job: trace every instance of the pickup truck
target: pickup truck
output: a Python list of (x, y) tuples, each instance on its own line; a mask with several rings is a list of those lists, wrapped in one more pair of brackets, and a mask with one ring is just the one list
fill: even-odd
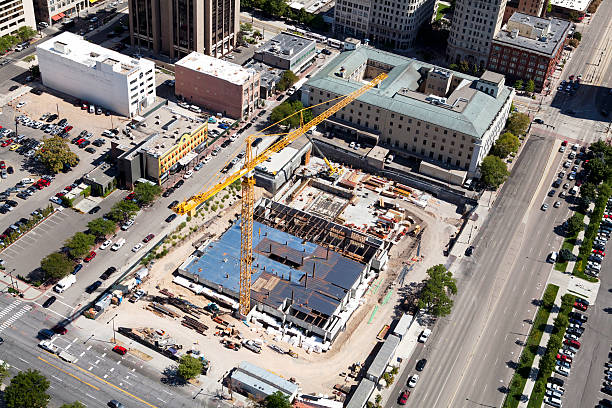
[(47, 351), (53, 354), (57, 354), (59, 348), (49, 341), (47, 340), (42, 340), (38, 345), (38, 346)]
[(243, 342), (243, 346), (248, 349), (257, 354), (261, 353), (261, 347), (256, 343), (252, 340), (244, 340)]

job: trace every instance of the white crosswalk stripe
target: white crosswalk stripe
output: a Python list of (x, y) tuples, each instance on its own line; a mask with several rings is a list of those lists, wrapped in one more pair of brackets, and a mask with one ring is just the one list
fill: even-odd
[(0, 333), (10, 326), (16, 321), (21, 318), (24, 314), (32, 310), (32, 306), (28, 305), (25, 305), (18, 311), (14, 314), (7, 320), (0, 325)]

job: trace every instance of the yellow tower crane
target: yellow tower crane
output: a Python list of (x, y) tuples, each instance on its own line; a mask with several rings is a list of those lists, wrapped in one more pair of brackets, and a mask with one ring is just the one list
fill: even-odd
[(257, 156), (253, 157), (252, 150), (252, 142), (254, 135), (247, 136), (246, 145), (246, 151), (243, 167), (212, 187), (191, 197), (173, 208), (175, 212), (181, 215), (186, 214), (191, 214), (197, 206), (215, 195), (237, 180), (242, 178), (241, 237), (240, 272), (239, 298), (240, 302), (240, 314), (246, 317), (250, 311), (251, 303), (250, 299), (251, 291), (253, 224), (254, 190), (254, 180), (253, 173), (256, 166), (265, 161), (274, 153), (278, 152), (303, 135), (308, 131), (330, 117), (369, 90), (376, 86), (386, 78), (388, 74), (382, 73), (359, 89), (343, 97), (334, 105), (307, 123), (288, 133), (281, 139), (274, 143)]

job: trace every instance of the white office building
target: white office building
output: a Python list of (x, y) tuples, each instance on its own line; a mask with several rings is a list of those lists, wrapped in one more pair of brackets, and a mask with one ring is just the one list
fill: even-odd
[(18, 29), (23, 26), (28, 26), (35, 28), (36, 26), (35, 15), (32, 1), (22, 0), (7, 0), (2, 2), (2, 18), (0, 18), (0, 37), (14, 33)]
[(155, 102), (155, 67), (152, 61), (130, 57), (86, 41), (80, 36), (65, 32), (36, 47), (42, 81), (45, 86), (75, 97), (101, 108), (128, 117), (134, 117)]

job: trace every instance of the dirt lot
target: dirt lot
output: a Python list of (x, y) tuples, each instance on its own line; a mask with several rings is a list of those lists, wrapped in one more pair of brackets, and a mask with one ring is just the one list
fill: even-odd
[[(148, 302), (143, 300), (135, 304), (124, 302), (116, 322), (119, 326), (142, 327), (145, 320), (148, 327), (163, 329), (187, 349), (192, 348), (199, 350), (213, 362), (209, 376), (218, 379), (244, 359), (259, 365), (286, 378), (295, 377), (300, 384), (303, 392), (331, 394), (334, 384), (341, 384), (346, 380), (338, 375), (346, 371), (355, 362), (364, 362), (377, 342), (376, 335), (383, 325), (391, 322), (398, 312), (397, 305), (402, 291), (393, 282), (405, 263), (416, 263), (404, 283), (419, 282), (425, 277), (425, 270), (443, 259), (442, 246), (456, 229), (454, 225), (458, 218), (449, 205), (432, 199), (431, 206), (424, 210), (406, 203), (415, 214), (424, 220), (426, 227), (422, 238), (421, 255), (426, 254), (416, 262), (409, 259), (414, 255), (414, 240), (405, 239), (391, 249), (391, 259), (387, 268), (381, 275), (382, 280), (377, 290), (368, 290), (363, 304), (355, 313), (349, 322), (347, 329), (336, 339), (329, 353), (307, 353), (302, 349), (293, 349), (299, 354), (296, 360), (287, 355), (281, 355), (265, 345), (260, 356), (244, 348), (238, 351), (229, 350), (220, 343), (221, 338), (214, 335), (216, 325), (208, 315), (203, 315), (198, 319), (209, 327), (205, 337), (192, 330), (182, 326), (178, 318), (163, 317), (145, 309)], [(202, 296), (197, 296), (187, 289), (172, 283), (172, 273), (193, 250), (193, 244), (205, 233), (221, 234), (227, 227), (229, 220), (239, 212), (239, 202), (234, 201), (213, 224), (185, 239), (166, 256), (153, 265), (149, 280), (142, 284), (149, 295), (159, 295), (159, 289), (163, 288), (199, 306), (204, 306), (210, 302)], [(266, 344), (276, 344), (287, 350), (288, 344), (278, 343), (261, 328), (253, 325), (249, 326), (229, 316), (222, 316), (239, 330), (242, 338), (259, 339)], [(204, 218), (194, 218), (188, 225), (200, 225), (216, 215), (212, 214)], [(385, 304), (380, 303), (384, 296), (388, 298)], [(373, 314), (376, 305), (379, 309)]]

